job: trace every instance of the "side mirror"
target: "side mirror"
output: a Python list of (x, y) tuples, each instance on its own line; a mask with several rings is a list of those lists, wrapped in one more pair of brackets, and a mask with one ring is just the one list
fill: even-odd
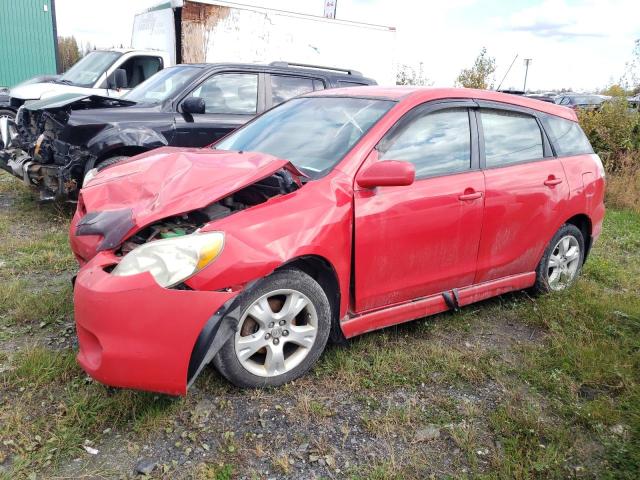
[(193, 114), (204, 114), (206, 106), (204, 98), (198, 97), (189, 97), (183, 101), (182, 105), (182, 109), (184, 113)]
[(415, 168), (413, 164), (406, 161), (386, 160), (373, 163), (357, 176), (357, 183), (360, 187), (368, 189), (383, 186), (402, 186), (411, 185), (415, 179)]
[(126, 70), (122, 69), (117, 69), (107, 78), (107, 88), (110, 89), (117, 90), (128, 87), (128, 83)]

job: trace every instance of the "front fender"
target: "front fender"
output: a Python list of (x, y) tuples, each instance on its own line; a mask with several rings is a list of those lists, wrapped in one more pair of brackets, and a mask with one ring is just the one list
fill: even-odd
[(97, 158), (103, 158), (113, 151), (127, 147), (140, 147), (148, 150), (157, 148), (168, 145), (168, 139), (160, 133), (147, 127), (128, 127), (122, 128), (118, 127), (114, 127), (103, 130), (87, 143), (87, 147), (93, 156)]

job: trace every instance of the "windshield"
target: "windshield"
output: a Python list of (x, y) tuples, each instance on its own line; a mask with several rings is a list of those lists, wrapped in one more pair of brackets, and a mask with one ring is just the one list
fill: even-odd
[(116, 59), (122, 55), (120, 52), (104, 51), (93, 51), (86, 55), (62, 75), (58, 82), (84, 87), (93, 87), (96, 82), (100, 77), (113, 63)]
[(191, 80), (201, 69), (197, 67), (185, 66), (177, 66), (168, 68), (160, 71), (142, 83), (125, 95), (125, 99), (141, 103), (158, 103), (167, 99)]
[(394, 105), (393, 101), (359, 98), (310, 97), (291, 100), (269, 111), (217, 143), (214, 148), (223, 150), (260, 152), (288, 160), (304, 173), (313, 178), (318, 178), (330, 171), (368, 130)]

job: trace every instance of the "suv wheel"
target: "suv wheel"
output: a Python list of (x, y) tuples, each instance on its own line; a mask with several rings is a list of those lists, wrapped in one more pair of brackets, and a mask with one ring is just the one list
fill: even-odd
[(222, 375), (237, 386), (255, 388), (281, 385), (304, 375), (319, 358), (325, 347), (330, 332), (331, 316), (329, 302), (324, 291), (314, 279), (299, 270), (281, 270), (263, 279), (243, 302), (240, 319), (237, 331), (224, 345), (214, 359), (214, 365)]
[(116, 164), (120, 162), (129, 158), (131, 158), (128, 156), (114, 156), (101, 161), (96, 167), (99, 172), (108, 167)]
[(583, 234), (575, 225), (565, 223), (556, 233), (550, 242), (536, 270), (536, 282), (534, 288), (538, 292), (561, 291), (572, 285), (580, 274), (584, 258), (585, 246)]

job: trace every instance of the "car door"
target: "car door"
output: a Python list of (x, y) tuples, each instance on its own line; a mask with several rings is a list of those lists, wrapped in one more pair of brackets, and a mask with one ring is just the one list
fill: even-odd
[[(258, 86), (263, 79), (263, 74), (255, 72), (221, 72), (208, 77), (190, 92), (178, 105), (178, 112), (176, 116), (176, 134), (172, 143), (176, 146), (203, 147), (212, 143), (252, 119), (256, 114), (264, 109), (264, 95), (259, 94), (263, 90)], [(205, 100), (205, 114), (192, 114), (184, 113), (180, 107), (183, 100), (190, 97), (199, 97)]]
[(355, 310), (360, 312), (398, 303), (472, 284), (475, 274), (477, 253), (481, 230), (483, 213), (484, 177), (478, 166), (477, 135), (473, 107), (475, 103), (457, 101), (423, 105), (406, 114), (386, 135), (372, 153), (367, 162), (385, 160), (402, 160), (412, 162), (416, 169), (416, 180), (411, 186), (381, 187), (372, 190), (356, 189), (354, 196), (355, 233), (354, 242), (355, 266)]
[(547, 139), (534, 112), (516, 111), (485, 104), (478, 114), (481, 137), (481, 164), (484, 172), (486, 193), (484, 222), (478, 257), (478, 267), (475, 284), (513, 275), (534, 271), (545, 247), (553, 235), (559, 218), (570, 193), (561, 162), (554, 157)]

